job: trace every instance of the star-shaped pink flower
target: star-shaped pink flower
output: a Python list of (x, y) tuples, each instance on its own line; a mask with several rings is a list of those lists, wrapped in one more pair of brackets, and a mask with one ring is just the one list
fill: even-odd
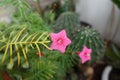
[(71, 40), (67, 37), (66, 32), (67, 31), (63, 30), (58, 33), (50, 33), (50, 37), (52, 41), (52, 43), (50, 47), (52, 50), (54, 50), (52, 49), (58, 50), (63, 53), (64, 53), (66, 48), (71, 42)]
[(90, 49), (85, 46), (84, 46), (83, 50), (80, 52), (78, 52), (78, 54), (82, 61), (82, 63), (86, 63), (84, 62), (91, 60), (91, 57), (92, 49)]

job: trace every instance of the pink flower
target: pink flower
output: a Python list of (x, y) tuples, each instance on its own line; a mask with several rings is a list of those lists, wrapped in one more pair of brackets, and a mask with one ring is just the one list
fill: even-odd
[(50, 47), (53, 51), (53, 49), (58, 50), (63, 53), (64, 53), (66, 48), (71, 42), (71, 40), (67, 37), (66, 32), (67, 31), (63, 30), (58, 33), (50, 33), (50, 37), (52, 41), (51, 47)]
[(82, 63), (86, 63), (85, 62), (90, 60), (91, 59), (91, 55), (92, 49), (90, 49), (85, 46), (84, 46), (83, 50), (80, 52), (78, 52), (78, 54), (82, 61)]

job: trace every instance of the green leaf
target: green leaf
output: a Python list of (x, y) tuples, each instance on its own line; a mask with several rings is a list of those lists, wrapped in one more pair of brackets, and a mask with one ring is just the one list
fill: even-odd
[(120, 52), (114, 44), (111, 45), (111, 46), (113, 50), (113, 51), (115, 54), (115, 55), (119, 57), (120, 60)]
[(28, 4), (29, 3), (25, 1), (27, 0), (3, 0), (0, 2), (0, 5), (3, 5), (1, 6), (6, 5), (7, 6), (12, 5), (17, 9), (21, 16), (21, 18), (22, 16), (24, 20), (25, 18), (26, 20), (27, 16), (31, 10), (31, 6)]
[[(111, 60), (115, 61), (120, 60), (120, 58), (117, 53), (114, 52), (113, 48), (111, 48), (107, 47), (106, 50), (106, 54)], [(115, 47), (114, 48), (116, 51)], [(120, 53), (119, 52), (119, 54), (120, 54)]]
[(21, 59), (21, 56), (23, 56), (25, 60), (27, 65), (28, 65), (27, 54), (29, 50), (30, 46), (33, 50), (34, 48), (38, 49), (35, 51), (41, 52), (40, 45), (41, 45), (50, 50), (50, 48), (46, 45), (50, 42), (47, 38), (49, 37), (49, 34), (47, 32), (41, 33), (37, 33), (29, 34), (25, 31), (27, 30), (24, 26), (23, 29), (20, 29), (17, 31), (12, 30), (14, 31), (10, 32), (10, 34), (7, 33), (7, 36), (3, 34), (2, 38), (3, 37), (6, 39), (2, 39), (0, 40), (2, 45), (0, 46), (0, 50), (1, 52), (3, 49), (4, 53), (4, 54), (2, 58), (2, 60), (3, 64), (5, 60), (7, 55), (10, 54), (9, 57), (10, 55), (10, 64), (13, 64), (13, 62), (12, 58), (15, 56), (17, 57), (18, 61), (18, 65), (20, 65), (21, 61), (20, 63)]
[(35, 59), (34, 63), (32, 63), (32, 66), (30, 70), (29, 71), (31, 74), (32, 72), (32, 75), (28, 77), (27, 77), (23, 80), (52, 80), (53, 76), (55, 73), (56, 68), (57, 68), (55, 64), (54, 65), (51, 61), (43, 60), (42, 59), (38, 61), (36, 60)]

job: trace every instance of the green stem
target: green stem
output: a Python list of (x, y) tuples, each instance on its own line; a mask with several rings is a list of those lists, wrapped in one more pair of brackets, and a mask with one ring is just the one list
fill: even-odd
[(37, 0), (37, 8), (38, 12), (41, 16), (42, 18), (43, 16), (43, 12), (41, 8), (40, 1), (41, 0)]

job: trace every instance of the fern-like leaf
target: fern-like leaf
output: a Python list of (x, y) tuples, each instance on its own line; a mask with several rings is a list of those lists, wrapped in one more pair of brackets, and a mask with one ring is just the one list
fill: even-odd
[(32, 75), (30, 75), (30, 76), (25, 78), (24, 80), (52, 80), (54, 73), (55, 75), (56, 68), (57, 68), (55, 64), (50, 61), (46, 60), (42, 60), (43, 59), (39, 60), (41, 61), (35, 60), (33, 64), (32, 62), (32, 66), (30, 70), (29, 69), (30, 73), (32, 73)]
[(9, 53), (10, 57), (10, 64), (13, 64), (12, 58), (17, 55), (18, 62), (18, 66), (20, 64), (21, 56), (22, 54), (23, 56), (26, 61), (27, 66), (28, 64), (27, 57), (27, 53), (28, 53), (30, 46), (32, 49), (36, 48), (39, 53), (41, 52), (40, 48), (40, 44), (41, 45), (50, 50), (50, 49), (47, 44), (47, 43), (51, 42), (48, 40), (49, 34), (47, 32), (43, 32), (41, 35), (41, 33), (37, 33), (29, 34), (25, 31), (26, 29), (27, 28), (22, 28), (24, 29), (21, 29), (17, 32), (13, 31), (8, 35), (7, 36), (1, 33), (2, 37), (0, 41), (0, 44), (2, 44), (0, 47), (0, 51), (4, 51), (4, 54), (2, 58), (2, 64), (5, 60), (6, 59), (6, 55), (8, 55)]

